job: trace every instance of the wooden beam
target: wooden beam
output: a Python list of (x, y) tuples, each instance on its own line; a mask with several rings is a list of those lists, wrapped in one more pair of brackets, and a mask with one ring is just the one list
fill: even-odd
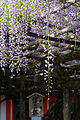
[(60, 42), (61, 43), (65, 42), (67, 44), (71, 44), (75, 45), (75, 42), (77, 46), (80, 46), (80, 41), (76, 41), (61, 39), (63, 38), (57, 38), (48, 36), (40, 35), (42, 34), (38, 35), (37, 33), (29, 32), (28, 33), (29, 36), (43, 39), (48, 40), (49, 39), (51, 41)]

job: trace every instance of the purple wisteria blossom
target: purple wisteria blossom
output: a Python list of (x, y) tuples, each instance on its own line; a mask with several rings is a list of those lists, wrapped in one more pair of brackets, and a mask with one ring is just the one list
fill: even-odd
[[(55, 38), (56, 33), (57, 35), (58, 30), (62, 30), (62, 29), (67, 27), (68, 26), (73, 28), (72, 32), (79, 36), (79, 32), (78, 25), (80, 25), (80, 20), (79, 16), (80, 10), (77, 8), (79, 7), (71, 6), (65, 9), (62, 9), (62, 4), (57, 1), (56, 2), (54, 1), (51, 2), (48, 0), (10, 0), (6, 2), (6, 6), (3, 13), (3, 8), (1, 9), (0, 10), (0, 44), (0, 66), (3, 70), (6, 66), (9, 66), (9, 68), (11, 71), (11, 77), (12, 79), (15, 75), (15, 70), (17, 74), (18, 74), (22, 68), (26, 73), (29, 60), (29, 58), (27, 58), (27, 54), (29, 53), (29, 50), (27, 50), (28, 45), (29, 47), (28, 34), (28, 26), (30, 25), (32, 29), (31, 30), (39, 35), (42, 34), (44, 35), (44, 40), (46, 35), (48, 36), (53, 33)], [(44, 61), (45, 65), (44, 74), (44, 78), (46, 85), (46, 90), (48, 95), (48, 97), (50, 93), (54, 83), (53, 76), (52, 76), (54, 72), (54, 57), (53, 50), (54, 48), (48, 39), (47, 41), (43, 40), (42, 43), (39, 43), (39, 46), (44, 48), (44, 54), (48, 54), (47, 55)], [(63, 37), (62, 31), (58, 37)], [(76, 25), (76, 29), (75, 31), (75, 27)]]

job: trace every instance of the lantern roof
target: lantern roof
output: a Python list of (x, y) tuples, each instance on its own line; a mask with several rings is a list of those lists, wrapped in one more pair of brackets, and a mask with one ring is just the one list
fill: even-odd
[(31, 98), (32, 96), (37, 95), (43, 97), (45, 96), (41, 94), (40, 94), (36, 92), (28, 96), (27, 97), (27, 98)]

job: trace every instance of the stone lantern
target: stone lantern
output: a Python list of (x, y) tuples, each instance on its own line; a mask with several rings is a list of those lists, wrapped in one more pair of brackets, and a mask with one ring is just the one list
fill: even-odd
[(44, 110), (43, 101), (43, 97), (45, 96), (40, 94), (36, 92), (32, 94), (27, 97), (29, 100), (29, 117), (33, 118), (31, 119), (34, 120), (41, 120), (41, 117), (43, 117)]

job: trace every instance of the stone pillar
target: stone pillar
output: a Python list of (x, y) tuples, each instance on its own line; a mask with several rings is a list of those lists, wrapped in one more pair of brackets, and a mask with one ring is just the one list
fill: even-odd
[(70, 107), (69, 102), (70, 104), (69, 99), (70, 101), (69, 96), (69, 89), (65, 87), (63, 89), (63, 120), (70, 120)]

